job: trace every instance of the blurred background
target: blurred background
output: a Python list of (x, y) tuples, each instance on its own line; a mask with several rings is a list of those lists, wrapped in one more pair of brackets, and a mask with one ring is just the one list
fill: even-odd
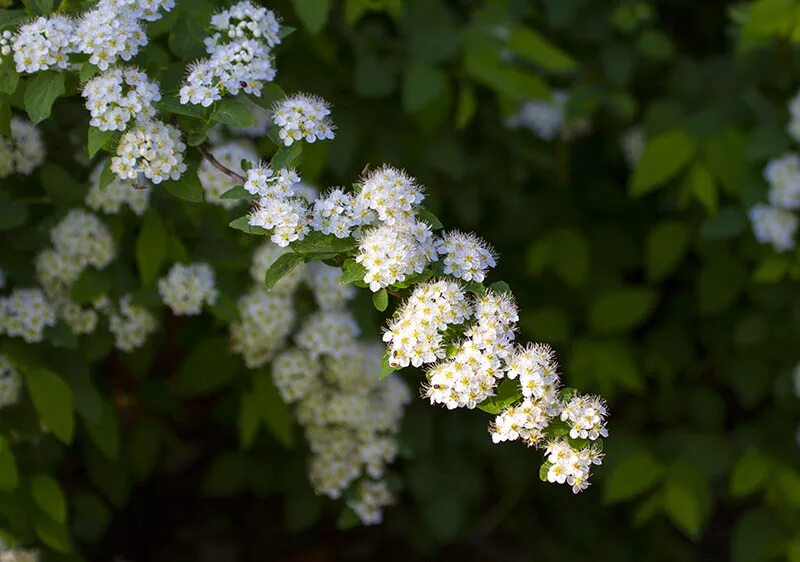
[[(115, 512), (88, 509), (79, 521), (89, 560), (172, 561), (496, 560), (703, 561), (800, 561), (800, 406), (793, 370), (800, 360), (800, 254), (796, 249), (779, 254), (753, 237), (747, 211), (767, 197), (762, 170), (767, 161), (796, 148), (787, 130), (788, 103), (800, 87), (800, 5), (793, 0), (739, 2), (676, 0), (296, 0), (264, 3), (297, 30), (276, 51), (280, 82), (286, 91), (312, 91), (332, 101), (337, 139), (309, 146), (301, 171), (305, 180), (320, 187), (351, 184), (365, 167), (388, 163), (405, 169), (427, 187), (427, 205), (447, 227), (475, 231), (495, 247), (501, 258), (489, 281), (506, 280), (519, 300), (523, 338), (551, 343), (558, 351), (566, 384), (605, 396), (611, 411), (605, 463), (595, 471), (591, 488), (579, 495), (539, 481), (540, 454), (517, 444), (493, 445), (486, 431), (487, 416), (479, 411), (443, 411), (416, 399), (407, 411), (401, 435), (402, 458), (393, 466), (400, 502), (386, 511), (382, 526), (343, 528), (335, 503), (314, 495), (305, 476), (305, 445), (298, 431), (291, 449), (263, 432), (249, 451), (238, 451), (234, 392), (183, 404), (172, 430), (155, 424), (124, 437), (131, 449), (129, 466), (98, 460), (88, 476)], [(176, 320), (163, 344), (141, 357), (107, 359), (107, 372), (174, 370), (188, 323)], [(142, 387), (154, 410), (175, 408), (156, 388)], [(360, 315), (378, 331), (382, 322), (364, 294)], [(408, 368), (402, 374), (415, 388), (423, 375)], [(164, 431), (158, 445), (148, 435)]]

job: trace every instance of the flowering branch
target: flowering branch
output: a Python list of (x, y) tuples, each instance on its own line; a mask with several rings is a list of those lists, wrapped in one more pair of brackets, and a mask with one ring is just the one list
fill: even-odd
[(198, 145), (197, 149), (206, 160), (221, 172), (232, 178), (240, 184), (243, 184), (247, 181), (245, 177), (221, 164), (204, 145)]

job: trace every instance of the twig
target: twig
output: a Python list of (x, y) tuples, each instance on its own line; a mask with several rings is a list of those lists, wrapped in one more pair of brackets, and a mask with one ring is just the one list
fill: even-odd
[(220, 171), (241, 184), (243, 184), (247, 181), (245, 177), (226, 167), (217, 160), (204, 145), (198, 145), (197, 148), (201, 155), (215, 167)]

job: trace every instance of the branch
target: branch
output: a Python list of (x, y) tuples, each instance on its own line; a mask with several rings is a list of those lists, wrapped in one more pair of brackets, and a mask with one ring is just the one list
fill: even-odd
[(226, 175), (235, 180), (240, 184), (243, 184), (247, 181), (245, 177), (228, 168), (219, 162), (204, 145), (198, 145), (197, 148), (201, 155), (217, 169)]

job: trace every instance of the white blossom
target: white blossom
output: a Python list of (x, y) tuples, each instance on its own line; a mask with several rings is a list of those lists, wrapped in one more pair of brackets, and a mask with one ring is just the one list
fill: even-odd
[(122, 135), (117, 150), (117, 155), (111, 159), (111, 170), (122, 179), (137, 180), (140, 174), (156, 184), (169, 179), (178, 180), (187, 167), (184, 161), (184, 153), (186, 146), (181, 139), (180, 131), (171, 125), (155, 120), (148, 120), (137, 123)]
[(452, 231), (444, 234), (437, 244), (438, 253), (444, 256), (444, 273), (466, 281), (484, 282), (483, 281), (488, 270), (496, 266), (496, 257), (492, 248), (482, 239), (471, 233), (467, 234), (457, 231)]
[(790, 210), (800, 210), (800, 157), (792, 153), (787, 153), (777, 158), (770, 160), (764, 170), (764, 176), (770, 186), (768, 197), (769, 202), (772, 206)]
[(149, 335), (155, 331), (157, 327), (156, 318), (146, 309), (132, 303), (132, 297), (129, 293), (119, 299), (118, 309), (110, 312), (109, 317), (109, 331), (114, 335), (116, 348), (126, 352), (130, 352), (144, 345)]
[(37, 288), (15, 289), (9, 296), (0, 298), (0, 332), (11, 337), (20, 337), (29, 343), (41, 342), (44, 337), (44, 330), (55, 325), (56, 321), (56, 312), (53, 306), (48, 300), (42, 290)]
[(334, 139), (333, 125), (329, 117), (331, 112), (329, 104), (321, 98), (304, 94), (295, 94), (276, 103), (272, 110), (272, 121), (279, 128), (278, 135), (284, 145), (289, 146), (296, 141), (304, 140), (310, 144), (318, 140)]
[(158, 83), (149, 80), (144, 72), (134, 67), (121, 66), (110, 68), (87, 82), (82, 93), (91, 116), (90, 125), (102, 131), (124, 131), (128, 126), (130, 120), (143, 121), (152, 119), (155, 115), (154, 103), (161, 99)]
[(11, 138), (0, 135), (0, 179), (15, 173), (29, 175), (43, 163), (46, 155), (45, 148), (40, 131), (28, 121), (16, 116), (12, 116), (10, 122)]
[(256, 368), (264, 365), (279, 350), (284, 347), (295, 320), (295, 313), (290, 293), (269, 292), (259, 287), (254, 289), (239, 299), (238, 308), (241, 320), (230, 327), (234, 351), (242, 354), (248, 368)]
[(108, 214), (117, 214), (121, 212), (123, 205), (128, 205), (135, 214), (141, 216), (149, 206), (149, 198), (151, 190), (149, 186), (140, 186), (129, 180), (125, 180), (115, 177), (104, 187), (100, 187), (100, 179), (105, 162), (98, 165), (92, 172), (90, 176), (90, 185), (85, 201), (90, 208)]
[(784, 209), (763, 204), (758, 204), (750, 210), (749, 215), (755, 237), (762, 243), (770, 243), (777, 252), (784, 252), (794, 248), (796, 243), (794, 238), (798, 227), (798, 218), (796, 214)]
[(196, 315), (201, 313), (204, 304), (211, 306), (216, 302), (218, 294), (215, 284), (215, 277), (214, 272), (210, 265), (203, 263), (180, 264), (176, 262), (165, 277), (158, 280), (158, 288), (162, 301), (177, 315)]

